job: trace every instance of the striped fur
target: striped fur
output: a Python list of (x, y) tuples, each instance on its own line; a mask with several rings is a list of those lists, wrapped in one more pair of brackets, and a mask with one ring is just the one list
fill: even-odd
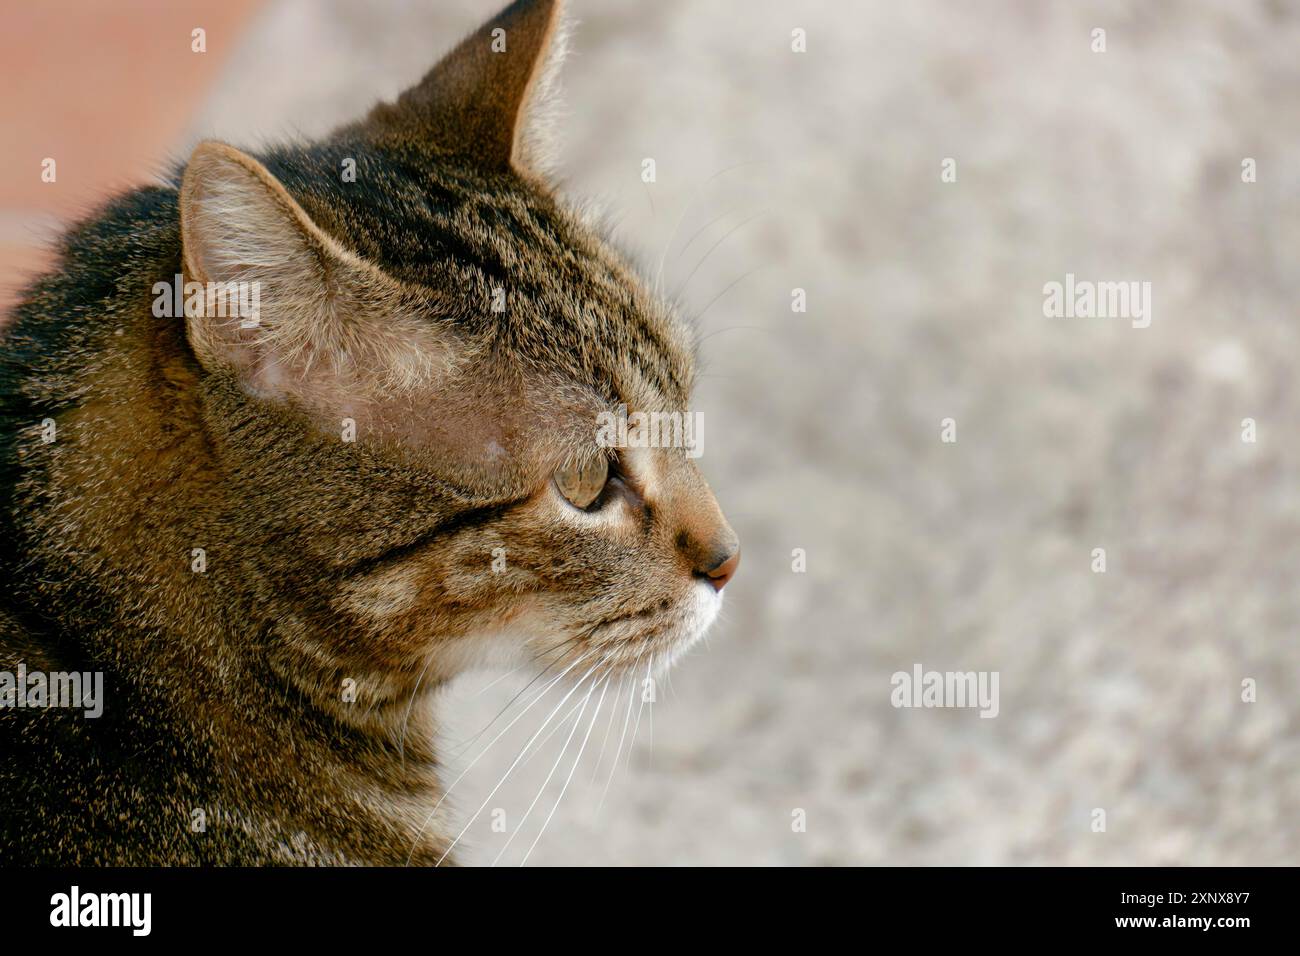
[[(483, 60), (461, 54), (506, 22), (519, 79), (483, 94), (482, 113), (510, 126), (511, 137), (469, 146), (428, 83), (322, 142), (251, 155), (208, 144), (169, 183), (124, 194), (66, 233), (58, 269), (35, 284), (15, 311), (0, 348), (0, 568), (8, 584), (0, 601), (0, 667), (105, 672), (105, 716), (88, 721), (77, 711), (0, 711), (0, 862), (103, 864), (431, 863), (450, 846), (448, 807), (429, 817), (440, 795), (431, 693), (465, 668), (502, 655), (548, 668), (599, 660), (595, 678), (670, 659), (707, 627), (717, 606), (702, 578), (736, 543), (696, 465), (678, 448), (625, 454), (619, 493), (600, 513), (579, 513), (559, 496), (549, 476), (562, 463), (596, 455), (594, 415), (623, 403), (638, 410), (685, 410), (690, 397), (693, 349), (688, 331), (610, 246), (558, 202), (528, 160), (520, 118), (558, 28), (554, 3), (521, 1), (483, 28), (430, 75), (463, 98)], [(253, 269), (269, 289), (264, 327), (242, 340), (198, 317), (155, 318), (153, 284), (205, 268)], [(221, 243), (228, 224), (247, 246), (222, 257), (198, 246)], [(356, 422), (356, 441), (341, 440), (343, 418)], [(355, 183), (340, 178), (344, 160), (356, 161)], [(42, 442), (45, 421), (56, 423), (56, 441)]]

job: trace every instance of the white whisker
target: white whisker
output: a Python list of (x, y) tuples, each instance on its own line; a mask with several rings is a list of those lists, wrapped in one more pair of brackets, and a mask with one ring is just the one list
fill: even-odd
[(444, 791), (426, 818), (414, 839), (406, 863), (409, 864), (421, 836), (436, 812), (458, 784), (471, 771), (473, 767), (510, 728), (532, 708), (546, 691), (586, 658), (586, 654), (576, 660), (559, 675), (536, 697), (484, 748), (455, 780)]
[(648, 714), (649, 752), (648, 765), (653, 767), (654, 741), (654, 706), (657, 696), (657, 683), (651, 687), (652, 696), (649, 702)]
[(502, 777), (492, 789), (465, 826), (444, 852), (435, 865), (439, 865), (457, 844), (513, 771), (528, 750), (546, 728), (555, 715), (569, 698), (576, 692), (601, 663), (598, 661), (584, 674), (559, 703), (544, 723), (525, 745)]
[(522, 770), (546, 745), (567, 723), (570, 716), (587, 702), (588, 697), (583, 700), (575, 703), (556, 725), (533, 749), (520, 765), (518, 769)]
[(414, 704), (421, 682), (433, 659), (433, 655), (429, 655), (424, 666), (421, 671), (414, 686), (402, 726), (402, 731), (399, 737), (399, 758), (404, 768), (404, 739)]
[(681, 294), (702, 265), (721, 244), (732, 235), (750, 223), (768, 214), (765, 209), (746, 218), (723, 234), (707, 251), (687, 276), (675, 290), (670, 297), (673, 301), (680, 299)]
[(641, 655), (639, 652), (637, 658), (629, 672), (630, 681), (628, 703), (623, 727), (618, 747), (600, 800), (593, 816), (598, 816), (608, 794), (613, 777), (617, 770), (622, 751), (623, 744), (627, 734), (635, 692), (636, 683), (635, 676), (635, 669)]
[[(495, 867), (514, 839), (522, 830), (532, 811), (538, 803), (562, 761), (580, 724), (591, 696), (597, 687), (594, 682), (582, 702), (580, 711), (559, 754), (533, 800), (525, 811), (491, 865)], [(608, 681), (608, 675), (600, 683), (602, 691), (600, 700), (603, 702)]]
[(563, 799), (569, 785), (579, 764), (592, 730), (597, 719), (602, 705), (609, 678), (606, 676), (600, 700), (592, 719), (589, 724), (581, 745), (558, 796), (540, 830), (518, 866), (523, 867), (544, 833)]
[(481, 696), (497, 684), (533, 663), (531, 660), (526, 660), (510, 670), (498, 676), (474, 694), (475, 699)]
[[(630, 769), (632, 757), (645, 703), (645, 689), (643, 685), (641, 696), (641, 702), (637, 709), (637, 717), (628, 751), (627, 763), (626, 767)], [(649, 664), (648, 662), (647, 675), (647, 680), (651, 679), (651, 672), (653, 665), (653, 652)]]
[[(662, 251), (653, 286), (657, 294), (662, 294), (665, 262), (674, 240), (684, 221), (703, 189), (719, 177), (733, 170), (764, 162), (764, 160), (752, 160), (731, 165), (717, 171), (695, 187), (688, 198), (678, 219), (670, 233)], [(714, 219), (708, 225), (692, 236), (690, 241), (679, 251), (675, 260), (680, 258), (698, 235), (718, 220)], [(721, 219), (731, 214), (727, 213)]]
[[(612, 706), (602, 743), (588, 786), (593, 785), (599, 772), (607, 746), (617, 712), (617, 706)], [(622, 688), (627, 678), (623, 677), (620, 681), (616, 692), (615, 701), (621, 696)]]
[[(504, 715), (537, 681), (542, 679), (558, 663), (558, 659), (542, 669), (502, 707), (488, 723), (470, 738), (466, 741), (452, 749), (451, 753), (452, 757), (458, 757), (466, 751)], [(565, 642), (558, 647), (544, 653), (548, 654), (565, 649), (570, 642)], [(547, 691), (554, 684), (553, 680), (552, 685), (548, 685), (532, 700), (530, 704)], [(593, 652), (589, 649), (586, 653), (579, 656), (578, 661), (585, 659)]]

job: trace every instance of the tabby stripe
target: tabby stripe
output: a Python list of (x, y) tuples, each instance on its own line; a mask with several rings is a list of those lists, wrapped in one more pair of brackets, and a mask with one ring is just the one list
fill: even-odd
[(502, 517), (512, 508), (528, 500), (530, 496), (524, 496), (514, 500), (473, 508), (459, 514), (407, 543), (390, 548), (376, 555), (361, 559), (346, 566), (343, 572), (345, 576), (350, 577), (371, 573), (385, 566), (405, 559), (433, 544), (438, 540), (460, 532), (470, 530)]

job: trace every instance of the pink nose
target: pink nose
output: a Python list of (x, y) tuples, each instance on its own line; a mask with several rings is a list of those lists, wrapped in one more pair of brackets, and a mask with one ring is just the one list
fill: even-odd
[(704, 572), (707, 577), (716, 590), (720, 592), (730, 579), (734, 576), (739, 565), (740, 552), (739, 547), (727, 558), (710, 570)]

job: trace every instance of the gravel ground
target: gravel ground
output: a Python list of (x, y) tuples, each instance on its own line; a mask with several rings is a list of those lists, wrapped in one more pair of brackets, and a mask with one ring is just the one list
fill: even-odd
[[(605, 717), (529, 864), (1300, 864), (1300, 521), (1297, 356), (1300, 228), (1300, 7), (1286, 2), (980, 3), (578, 2), (558, 168), (570, 196), (601, 200), (618, 222), (618, 235), (653, 274), (662, 254), (666, 281), (701, 322), (706, 373), (696, 401), (708, 424), (703, 465), (744, 544), (744, 561), (715, 632), (674, 671), (600, 806), (611, 759), (595, 765)], [(458, 37), (495, 10), (490, 2), (355, 3), (288, 0), (267, 10), (236, 52), (194, 132), (248, 144), (292, 131), (319, 134), (414, 80)], [(491, 863), (507, 838), (489, 826), (498, 807), (512, 830), (546, 778), (568, 727), (487, 799), (544, 710), (537, 707), (468, 772), (453, 796), (463, 820), (487, 803), (465, 838), (464, 861)], [(927, 669), (999, 672), (1000, 713), (892, 707), (890, 675), (920, 663)], [(1152, 325), (1141, 330), (1122, 318), (1044, 318), (1043, 285), (1066, 277), (1151, 282)], [(474, 674), (447, 693), (448, 742), (469, 740), (525, 682)], [(522, 860), (568, 772), (564, 763), (501, 862)], [(656, 159), (658, 182), (640, 182), (642, 158)], [(791, 312), (791, 289), (806, 289), (807, 313)], [(790, 51), (793, 28), (807, 30), (807, 53)], [(1257, 183), (1242, 182), (1242, 158), (1257, 161)], [(957, 182), (941, 182), (941, 161), (956, 159)], [(943, 418), (956, 420), (957, 442), (940, 441)], [(1242, 419), (1257, 421), (1257, 442), (1242, 441)], [(807, 572), (792, 572), (792, 549), (805, 549)], [(1095, 27), (1106, 29), (1106, 53), (1091, 52)], [(1097, 548), (1106, 548), (1107, 572), (1090, 569)], [(1241, 701), (1246, 678), (1256, 681), (1257, 701)], [(1093, 832), (1094, 809), (1106, 810), (1106, 832)]]

